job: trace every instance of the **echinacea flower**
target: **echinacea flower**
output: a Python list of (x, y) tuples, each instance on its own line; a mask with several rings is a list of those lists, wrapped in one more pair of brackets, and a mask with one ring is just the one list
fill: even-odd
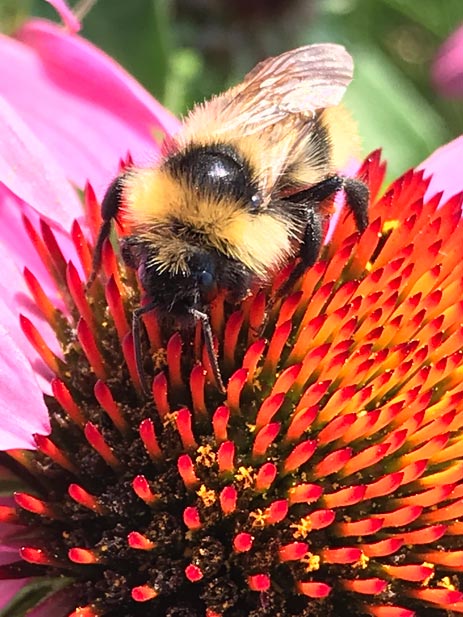
[[(105, 245), (102, 274), (87, 296), (83, 288), (91, 267), (91, 245), (98, 228), (98, 204), (90, 187), (86, 192), (85, 208), (89, 239), (75, 223), (71, 234), (58, 238), (48, 223), (25, 220), (26, 231), (62, 302), (59, 309), (43, 291), (32, 265), (24, 274), (30, 297), (55, 336), (54, 344), (40, 335), (34, 320), (21, 317), (22, 330), (51, 373), (52, 395), (44, 397), (51, 425), (50, 435), (34, 434), (36, 450), (7, 449), (1, 460), (4, 467), (22, 486), (1, 508), (1, 539), (7, 557), (0, 569), (4, 581), (41, 578), (57, 583), (43, 603), (36, 600), (30, 616), (132, 617), (156, 614), (168, 617), (362, 615), (381, 617), (429, 616), (462, 613), (463, 497), (463, 332), (462, 325), (461, 194), (441, 204), (440, 195), (424, 199), (428, 183), (422, 171), (410, 171), (379, 196), (385, 168), (375, 152), (358, 171), (371, 189), (370, 225), (360, 238), (350, 217), (341, 217), (318, 262), (303, 276), (292, 293), (271, 309), (263, 337), (259, 336), (269, 294), (285, 279), (283, 272), (269, 292), (257, 291), (236, 308), (217, 301), (210, 311), (227, 388), (224, 397), (216, 389), (201, 342), (161, 328), (153, 314), (146, 317), (147, 371), (153, 384), (150, 398), (144, 398), (134, 362), (130, 312), (140, 301), (134, 274), (121, 267), (109, 242)], [(30, 369), (10, 356), (18, 378), (9, 387), (18, 399), (16, 418), (33, 416), (36, 400), (26, 403)], [(59, 245), (74, 256), (67, 262)]]
[[(268, 300), (288, 274), (280, 273), (269, 291), (257, 291), (235, 308), (216, 300), (210, 310), (227, 394), (217, 392), (200, 336), (188, 337), (161, 327), (153, 313), (145, 317), (146, 372), (152, 385), (150, 397), (144, 397), (135, 365), (130, 315), (141, 299), (134, 273), (121, 266), (109, 241), (104, 248), (102, 270), (91, 291), (85, 291), (99, 219), (99, 202), (89, 185), (85, 192), (85, 216), (66, 177), (72, 177), (72, 159), (64, 171), (59, 160), (47, 167), (47, 137), (33, 135), (34, 117), (18, 116), (9, 104), (1, 107), (9, 155), (0, 158), (2, 214), (1, 237), (0, 413), (1, 477), (6, 494), (0, 506), (0, 607), (11, 617), (26, 613), (31, 617), (312, 617), (316, 616), (433, 617), (463, 614), (463, 363), (461, 223), (462, 195), (430, 194), (428, 173), (435, 170), (434, 190), (444, 189), (452, 165), (460, 161), (461, 139), (433, 156), (420, 171), (409, 171), (381, 195), (384, 167), (377, 152), (368, 157), (358, 173), (371, 187), (370, 225), (360, 238), (350, 217), (341, 215), (317, 263), (297, 282), (292, 293), (266, 311)], [(80, 215), (67, 233), (65, 220)]]

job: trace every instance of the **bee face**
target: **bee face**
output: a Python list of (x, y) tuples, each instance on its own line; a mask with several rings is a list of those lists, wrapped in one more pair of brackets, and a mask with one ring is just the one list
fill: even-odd
[[(174, 270), (161, 267), (165, 264), (156, 259), (156, 253), (163, 249), (151, 243), (140, 244), (138, 237), (130, 237), (122, 241), (122, 255), (125, 263), (138, 271), (139, 278), (146, 295), (150, 298), (152, 305), (164, 313), (172, 314), (182, 323), (191, 320), (192, 309), (202, 310), (214, 300), (220, 291), (226, 291), (228, 301), (236, 302), (246, 294), (252, 282), (253, 275), (241, 262), (227, 258), (215, 250), (205, 250), (199, 245), (189, 244), (187, 252), (181, 257), (181, 267)], [(176, 259), (173, 263), (177, 266), (180, 259)], [(181, 249), (185, 250), (184, 243)]]

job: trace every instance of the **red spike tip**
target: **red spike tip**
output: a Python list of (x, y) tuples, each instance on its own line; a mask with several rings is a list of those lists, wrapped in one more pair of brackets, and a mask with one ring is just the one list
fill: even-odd
[(134, 587), (131, 592), (131, 595), (134, 601), (139, 602), (144, 602), (149, 601), (157, 597), (158, 593), (157, 591), (148, 585), (141, 585), (143, 586)]

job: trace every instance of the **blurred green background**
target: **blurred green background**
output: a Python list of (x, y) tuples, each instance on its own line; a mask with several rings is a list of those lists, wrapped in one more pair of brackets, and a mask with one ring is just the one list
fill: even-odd
[[(177, 114), (182, 114), (193, 104), (241, 79), (246, 71), (262, 58), (309, 42), (328, 41), (343, 43), (354, 56), (356, 68), (355, 80), (348, 90), (346, 101), (358, 123), (365, 153), (382, 146), (389, 165), (389, 174), (394, 176), (424, 159), (438, 146), (463, 132), (463, 101), (447, 101), (435, 92), (430, 81), (430, 67), (437, 48), (463, 20), (463, 0), (147, 0), (98, 0), (84, 19), (82, 34), (107, 51), (132, 73), (162, 102)], [(0, 0), (0, 19), (11, 26), (28, 13), (56, 19), (54, 12), (43, 0)], [(71, 5), (79, 7), (79, 2), (70, 1)]]

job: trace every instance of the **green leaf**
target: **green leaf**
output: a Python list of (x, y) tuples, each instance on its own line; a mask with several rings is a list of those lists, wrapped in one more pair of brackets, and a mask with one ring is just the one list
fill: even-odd
[[(100, 1), (95, 4), (84, 18), (80, 34), (93, 42), (120, 63), (138, 80), (162, 101), (166, 82), (170, 49), (170, 0), (132, 0), (128, 3), (124, 0), (112, 0), (111, 2)], [(34, 0), (34, 13), (46, 16), (57, 21), (57, 16), (43, 0)], [(70, 6), (75, 6), (76, 2), (71, 2)]]
[(383, 0), (384, 4), (388, 5), (404, 17), (409, 19), (425, 28), (437, 36), (442, 36), (454, 29), (463, 18), (463, 3), (459, 0), (446, 0), (439, 2), (435, 0)]
[(381, 50), (368, 47), (360, 47), (352, 50), (356, 67), (354, 80), (347, 92), (345, 99), (346, 104), (352, 112), (358, 124), (364, 151), (369, 152), (379, 147), (383, 148), (384, 155), (388, 162), (388, 169), (392, 177), (419, 163), (438, 147), (451, 138), (443, 120), (433, 108), (414, 86), (389, 59)]
[(10, 34), (18, 28), (27, 17), (30, 12), (31, 6), (31, 0), (0, 0), (0, 32), (6, 34)]
[(192, 92), (194, 92), (196, 84), (201, 81), (200, 76), (204, 68), (201, 58), (197, 52), (191, 49), (177, 49), (171, 55), (169, 63), (169, 78), (166, 84), (165, 95), (162, 103), (173, 112), (179, 115), (185, 113), (192, 104)]
[(62, 577), (54, 579), (44, 578), (37, 579), (23, 587), (7, 605), (0, 612), (0, 617), (26, 617), (28, 611), (42, 602), (49, 596), (55, 593), (70, 583), (71, 579)]

